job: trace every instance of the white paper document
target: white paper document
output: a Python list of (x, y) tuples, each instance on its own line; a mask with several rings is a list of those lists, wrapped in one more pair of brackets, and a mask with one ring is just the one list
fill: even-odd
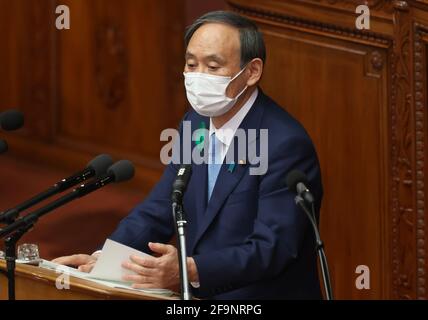
[(52, 262), (44, 260), (40, 263), (40, 267), (69, 273), (73, 277), (81, 278), (113, 288), (124, 288), (143, 292), (166, 295), (172, 295), (173, 291), (166, 289), (133, 289), (130, 283), (122, 280), (123, 275), (132, 274), (136, 274), (136, 273), (121, 266), (122, 262), (130, 260), (130, 255), (136, 255), (142, 257), (150, 256), (150, 255), (111, 240), (107, 239), (105, 243), (94, 267), (90, 273), (85, 273), (66, 266), (61, 266)]
[(89, 275), (90, 278), (120, 282), (124, 282), (123, 275), (136, 274), (136, 273), (130, 270), (126, 269), (121, 266), (122, 262), (126, 261), (130, 261), (130, 255), (136, 255), (142, 257), (150, 257), (150, 255), (124, 245), (109, 239), (107, 239), (105, 243), (94, 267)]

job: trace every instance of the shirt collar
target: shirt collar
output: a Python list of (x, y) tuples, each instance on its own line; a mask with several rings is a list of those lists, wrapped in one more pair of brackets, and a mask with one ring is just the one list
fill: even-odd
[(210, 117), (210, 124), (209, 137), (211, 137), (212, 133), (215, 133), (218, 140), (228, 147), (229, 147), (237, 130), (245, 117), (253, 105), (258, 95), (258, 88), (256, 88), (250, 97), (235, 115), (227, 122), (220, 128), (217, 129), (212, 122), (212, 120)]

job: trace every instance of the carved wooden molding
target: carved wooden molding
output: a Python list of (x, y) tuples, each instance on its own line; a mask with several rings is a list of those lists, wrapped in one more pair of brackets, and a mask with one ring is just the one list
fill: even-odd
[(392, 82), (391, 120), (392, 138), (392, 250), (393, 272), (393, 293), (395, 298), (420, 299), (427, 299), (426, 286), (425, 207), (424, 173), (425, 169), (425, 128), (426, 116), (424, 109), (426, 102), (425, 92), (426, 80), (423, 76), (427, 66), (424, 55), (422, 35), (428, 34), (428, 27), (413, 24), (411, 16), (407, 7), (403, 6), (396, 9), (394, 27), (395, 31), (393, 51), (391, 58)]
[(403, 10), (407, 11), (409, 9), (409, 5), (407, 1), (401, 0), (394, 0), (390, 2), (394, 3), (393, 4), (394, 8), (399, 10)]
[(378, 71), (382, 70), (384, 63), (382, 55), (379, 51), (376, 50), (372, 52), (370, 56), (370, 61), (374, 69)]
[(414, 77), (415, 111), (415, 126), (416, 162), (415, 186), (416, 190), (416, 247), (417, 269), (417, 298), (427, 298), (426, 285), (426, 273), (427, 268), (426, 257), (426, 241), (425, 237), (426, 227), (425, 210), (426, 212), (425, 197), (425, 179), (424, 175), (425, 169), (425, 133), (426, 119), (425, 106), (427, 105), (426, 94), (426, 88), (427, 84), (426, 73), (427, 63), (426, 48), (428, 42), (424, 41), (428, 36), (428, 26), (421, 25), (416, 23), (414, 26)]
[(294, 26), (308, 29), (308, 32), (315, 31), (320, 31), (327, 35), (344, 38), (351, 38), (356, 41), (362, 41), (369, 42), (374, 45), (379, 45), (385, 48), (389, 47), (391, 43), (391, 39), (383, 35), (365, 30), (364, 32), (355, 28), (347, 28), (331, 24), (327, 24), (315, 21), (305, 19), (259, 8), (245, 6), (231, 1), (227, 2), (232, 9), (232, 10), (239, 13), (250, 17), (259, 18), (281, 23), (288, 26)]
[(371, 10), (382, 11), (389, 13), (393, 13), (393, 1), (385, 0), (369, 0), (365, 1), (357, 0), (304, 0), (307, 2), (312, 2), (322, 4), (338, 6), (343, 7), (341, 8), (352, 10), (354, 13), (357, 6), (362, 4), (366, 4)]
[(364, 63), (364, 73), (367, 77), (371, 77), (379, 79), (385, 75), (384, 71), (386, 56), (387, 58), (387, 53), (385, 49), (381, 51), (376, 49), (375, 50), (371, 50), (367, 49), (365, 52)]
[(414, 223), (414, 211), (413, 200), (411, 196), (414, 192), (413, 163), (412, 151), (413, 145), (413, 133), (411, 120), (412, 114), (411, 70), (410, 60), (411, 44), (410, 40), (411, 32), (411, 22), (408, 12), (396, 9), (395, 16), (393, 49), (391, 53), (391, 114), (391, 144), (392, 174), (391, 189), (392, 233), (393, 292), (394, 298), (409, 299), (414, 298), (414, 271), (411, 266), (414, 261), (414, 252), (411, 242), (413, 237)]

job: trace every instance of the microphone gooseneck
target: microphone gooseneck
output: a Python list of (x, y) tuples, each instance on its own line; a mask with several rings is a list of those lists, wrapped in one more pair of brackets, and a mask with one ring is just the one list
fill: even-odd
[[(324, 245), (320, 236), (316, 219), (314, 203), (314, 198), (307, 187), (309, 184), (308, 180), (305, 174), (298, 170), (292, 170), (287, 176), (285, 182), (290, 191), (296, 193), (295, 202), (304, 212), (309, 220), (315, 236), (315, 245), (319, 257), (325, 293), (327, 300), (333, 300), (333, 294), (331, 285), (330, 276), (327, 260), (324, 249)], [(307, 209), (309, 205), (310, 209)]]
[(31, 207), (52, 196), (62, 192), (76, 185), (93, 177), (99, 177), (107, 172), (108, 168), (113, 164), (113, 160), (111, 156), (106, 154), (100, 154), (90, 161), (87, 165), (85, 169), (69, 177), (62, 179), (46, 190), (21, 203), (10, 209), (4, 211), (0, 213), (0, 223), (4, 223), (9, 224), (14, 222), (21, 212)]
[(62, 206), (73, 200), (84, 196), (96, 190), (101, 188), (110, 183), (116, 183), (125, 181), (131, 179), (134, 174), (134, 167), (130, 161), (126, 160), (122, 160), (117, 162), (108, 169), (106, 174), (94, 181), (91, 181), (82, 185), (65, 195), (55, 200), (43, 207), (38, 209), (22, 218), (18, 219), (0, 231), (0, 237), (4, 237), (23, 227), (34, 224), (42, 216), (57, 208)]

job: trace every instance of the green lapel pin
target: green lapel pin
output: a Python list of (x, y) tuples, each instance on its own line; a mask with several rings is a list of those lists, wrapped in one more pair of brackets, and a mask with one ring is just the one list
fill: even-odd
[(200, 152), (203, 150), (204, 146), (204, 136), (206, 129), (206, 127), (205, 122), (201, 121), (200, 124), (198, 131), (198, 136), (196, 139), (195, 143)]
[(228, 168), (228, 172), (232, 173), (234, 171), (235, 167), (235, 163), (230, 163), (232, 164), (229, 164)]

